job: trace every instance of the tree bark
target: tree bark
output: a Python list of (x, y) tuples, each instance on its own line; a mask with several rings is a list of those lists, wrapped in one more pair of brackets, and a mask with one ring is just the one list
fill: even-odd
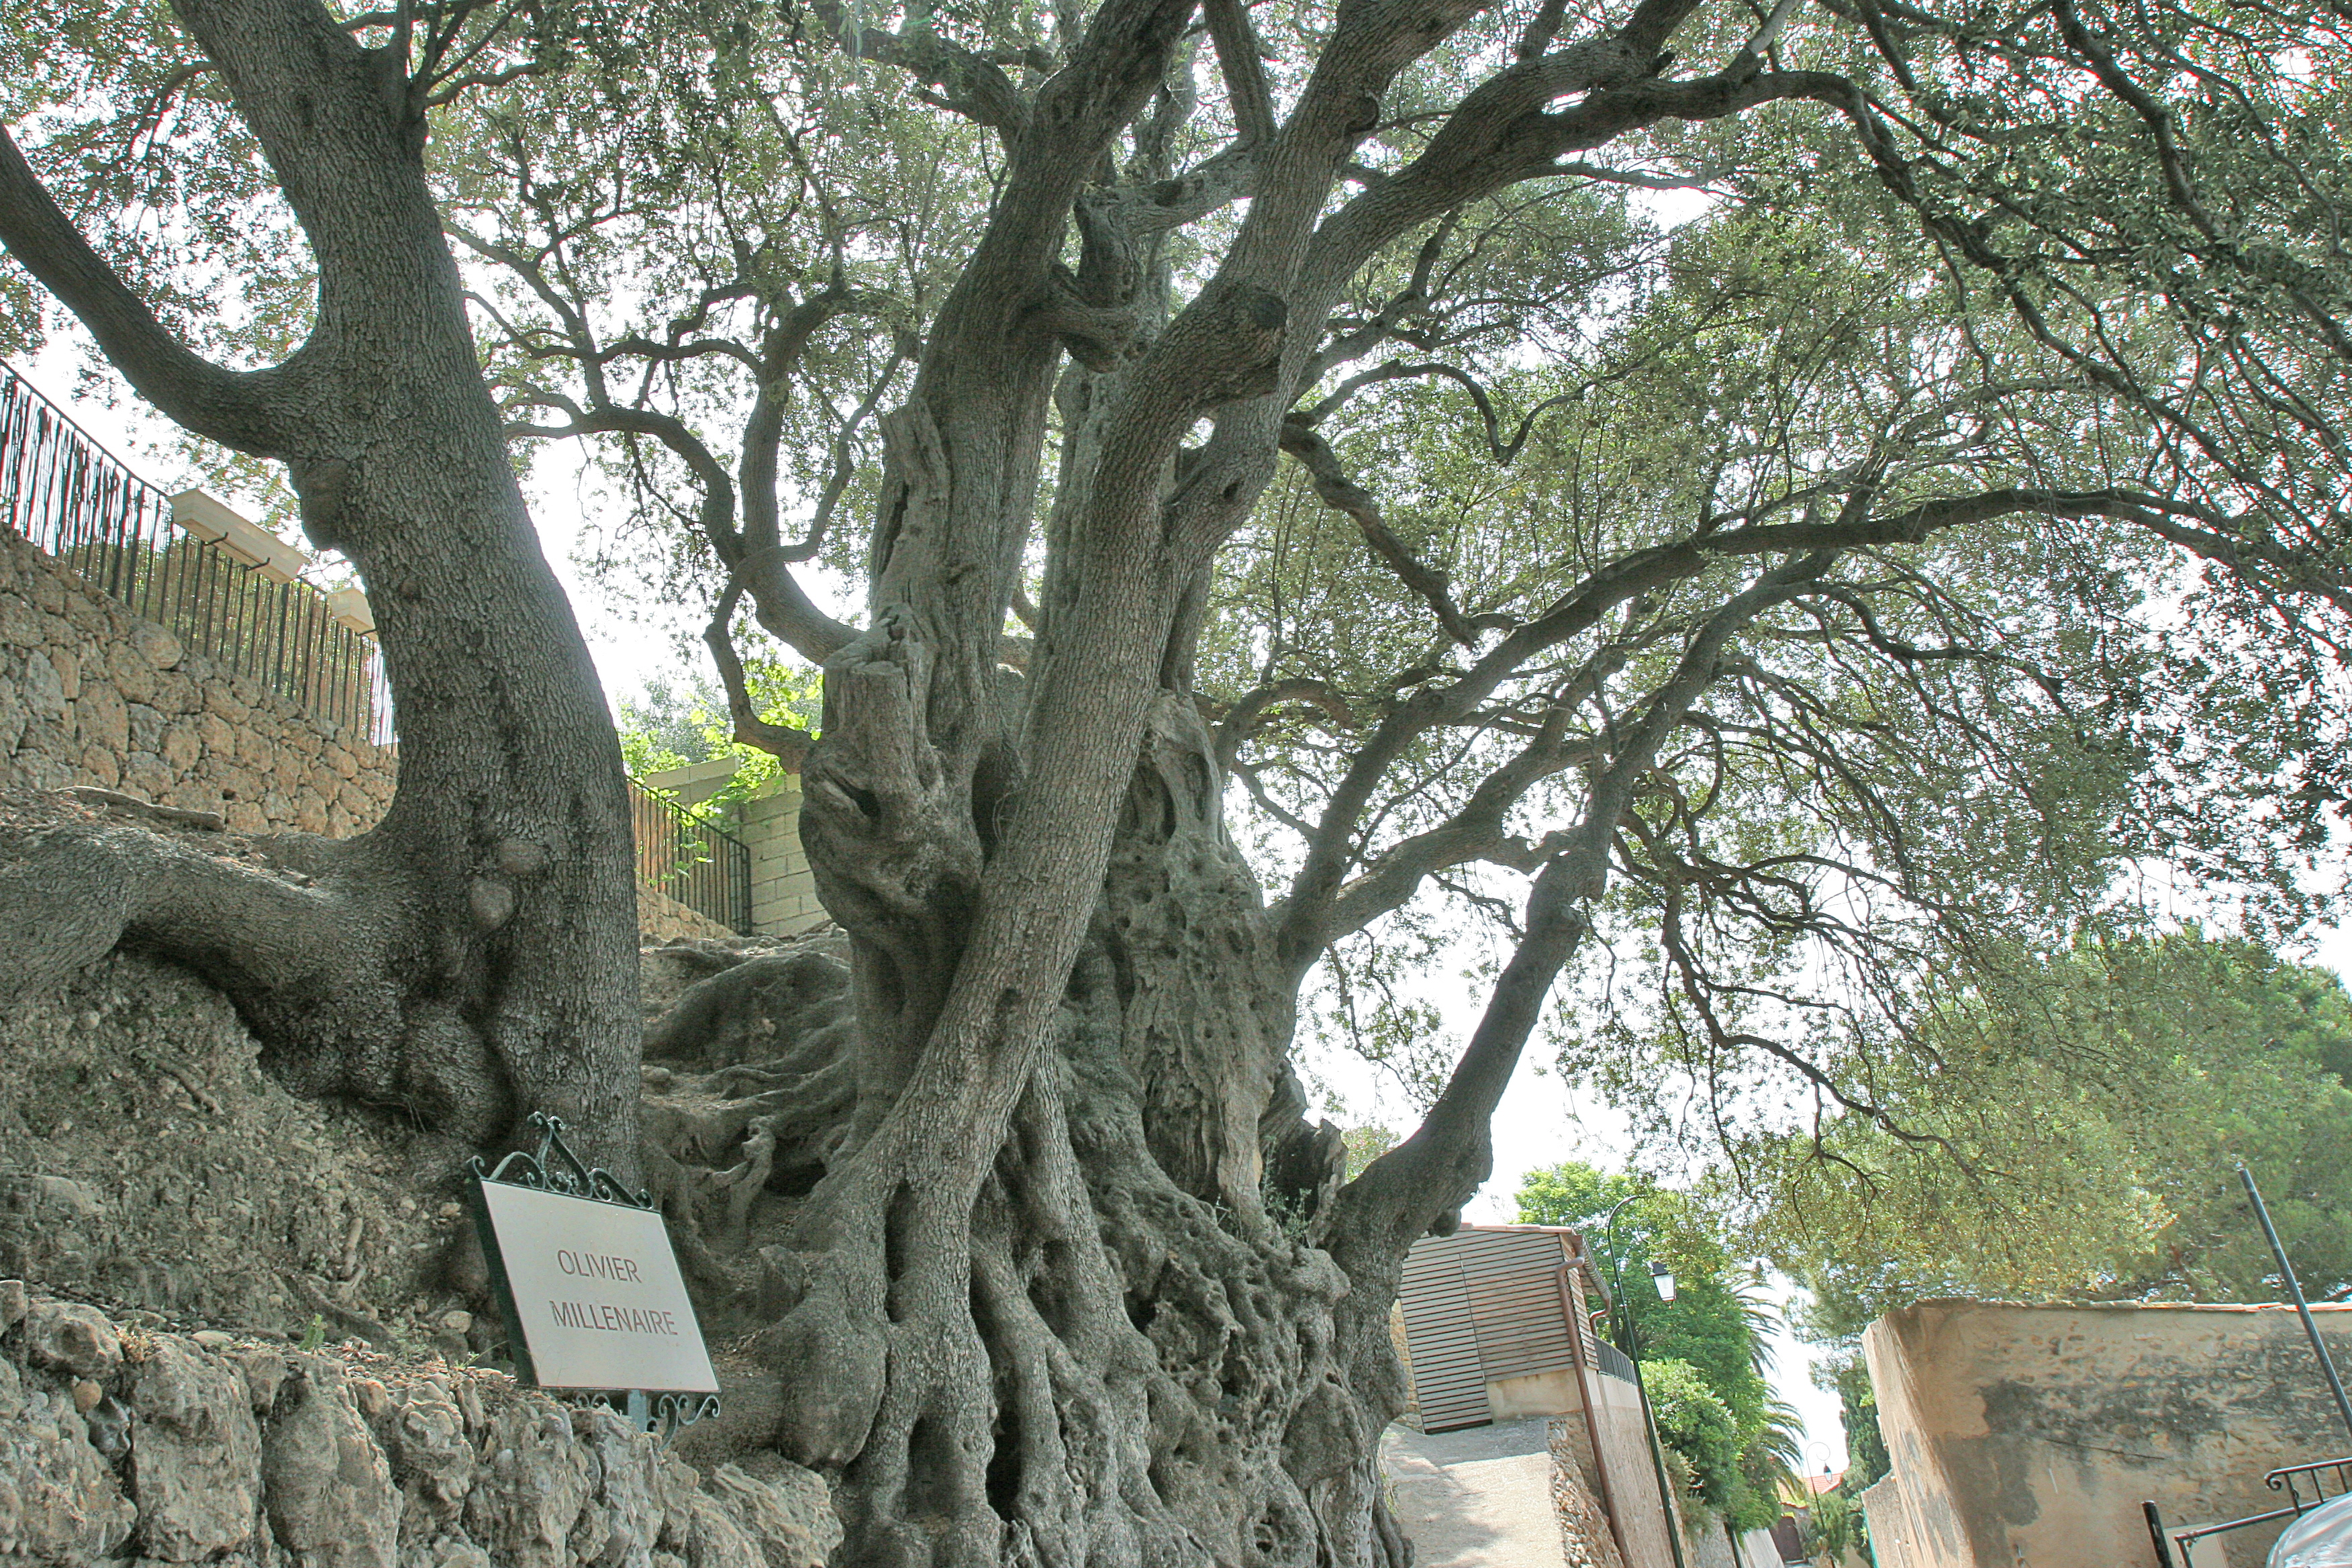
[[(320, 930), (338, 933), (307, 952), (263, 955), (214, 925), (220, 878), (159, 873), (171, 852), (136, 847), (121, 830), (64, 834), (78, 856), (120, 855), (122, 923), (53, 957), (68, 964), (120, 940), (188, 962), (223, 984), (265, 1039), (278, 1069), (308, 1090), (398, 1106), (468, 1141), (495, 1141), (529, 1110), (560, 1113), (600, 1158), (632, 1172), (636, 1153), (634, 873), (625, 780), (601, 689), (568, 604), (538, 547), (474, 352), (460, 282), (423, 174), (423, 104), (390, 50), (361, 48), (315, 0), (183, 0), (177, 14), (216, 67), (274, 169), (319, 265), (316, 323), (303, 348), (278, 367), (240, 374), (208, 365), (174, 341), (64, 219), (13, 144), (0, 138), (0, 241), (86, 325), (135, 388), (187, 429), (287, 463), (311, 542), (350, 558), (368, 591), (399, 721), (399, 789), (381, 825), (346, 843), (272, 841), (264, 855), (311, 876)], [(13, 914), (30, 919), (44, 889), (18, 885)], [(18, 973), (19, 984), (44, 984), (55, 968)]]

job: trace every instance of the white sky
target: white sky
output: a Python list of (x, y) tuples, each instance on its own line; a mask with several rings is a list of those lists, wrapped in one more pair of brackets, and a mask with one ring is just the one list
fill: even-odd
[[(551, 451), (540, 458), (532, 483), (533, 515), (554, 569), (569, 592), (610, 700), (635, 695), (649, 679), (704, 669), (698, 647), (692, 664), (680, 665), (680, 636), (698, 641), (703, 608), (685, 605), (673, 615), (624, 605), (589, 578), (581, 564), (597, 510), (592, 487), (583, 484), (576, 461)], [(1625, 1125), (1611, 1110), (1578, 1096), (1533, 1047), (1511, 1081), (1494, 1122), (1496, 1172), (1464, 1216), (1475, 1223), (1516, 1220), (1515, 1194), (1529, 1172), (1571, 1160), (1622, 1169), (1630, 1152)], [(37, 386), (136, 469), (170, 488), (181, 488), (171, 458), (162, 453), (163, 426), (121, 387), (112, 405), (77, 396), (80, 352), (63, 339), (20, 368)], [(1804, 1419), (1809, 1468), (1842, 1469), (1847, 1460), (1836, 1398), (1811, 1381), (1817, 1352), (1782, 1331), (1775, 1346), (1774, 1384)], [(1353, 1108), (1392, 1125), (1409, 1125), (1410, 1117), (1392, 1090), (1384, 1095), (1368, 1069), (1327, 1062), (1324, 1069)], [(1448, 978), (1438, 981), (1448, 1032), (1466, 1039), (1482, 1001)], [(856, 624), (864, 618), (850, 586), (821, 574), (804, 583), (821, 605)], [(2344, 973), (2352, 960), (2352, 931), (2340, 928), (2322, 933), (2313, 960)], [(1777, 1304), (1785, 1302), (1790, 1283), (1775, 1279), (1769, 1291)]]

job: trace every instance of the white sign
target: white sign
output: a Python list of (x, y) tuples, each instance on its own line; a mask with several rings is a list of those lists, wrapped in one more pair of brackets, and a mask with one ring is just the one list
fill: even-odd
[(493, 1182), (477, 1182), (496, 1259), (503, 1268), (512, 1333), (519, 1338), (531, 1384), (546, 1388), (717, 1393), (717, 1381), (660, 1213)]

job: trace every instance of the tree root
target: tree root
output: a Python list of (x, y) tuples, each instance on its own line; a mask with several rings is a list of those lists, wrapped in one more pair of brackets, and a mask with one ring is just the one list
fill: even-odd
[(12, 962), (0, 971), (0, 999), (50, 990), (118, 945), (184, 963), (222, 988), (266, 1045), (264, 1065), (299, 1093), (403, 1109), (417, 1121), (478, 1144), (496, 1139), (511, 1117), (508, 1078), (477, 1029), (419, 968), (420, 900), (396, 863), (365, 838), (338, 841), (297, 835), (257, 837), (226, 834), (125, 797), (11, 792), (0, 796), (0, 927)]

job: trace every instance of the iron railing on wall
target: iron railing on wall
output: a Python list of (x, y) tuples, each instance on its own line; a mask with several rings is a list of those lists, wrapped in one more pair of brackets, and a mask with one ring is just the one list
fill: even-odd
[(631, 779), (629, 788), (639, 879), (644, 886), (662, 893), (740, 932), (751, 932), (751, 854), (740, 838)]
[[(0, 363), (0, 522), (135, 613), (172, 630), (184, 647), (290, 699), (312, 713), (380, 744), (392, 742), (392, 710), (375, 638), (341, 623), (312, 585), (271, 576), (173, 522), (170, 498), (118, 461), (57, 406)], [(751, 930), (751, 857), (741, 840), (631, 780), (629, 786), (639, 876), (643, 883), (740, 932)]]
[(1619, 1378), (1629, 1384), (1636, 1383), (1637, 1376), (1632, 1358), (1616, 1346), (1605, 1341), (1597, 1342), (1595, 1353), (1595, 1366), (1600, 1373)]
[[(2239, 1519), (2199, 1526), (2169, 1526), (2164, 1521), (2157, 1502), (2142, 1503), (2159, 1568), (2199, 1568), (2195, 1548), (2200, 1541), (2235, 1531), (2294, 1520), (2317, 1509), (2323, 1503), (2352, 1495), (2352, 1456), (2271, 1470), (2263, 1479), (2268, 1490), (2284, 1495), (2287, 1506)], [(2328, 1491), (2328, 1474), (2333, 1473), (2335, 1492)]]
[(305, 583), (278, 579), (173, 523), (170, 498), (120, 463), (58, 408), (5, 365), (0, 363), (0, 523), (37, 545), (134, 613), (171, 629), (185, 648), (289, 699), (359, 737), (382, 743), (391, 740), (391, 711), (374, 638), (339, 621), (319, 590)]

